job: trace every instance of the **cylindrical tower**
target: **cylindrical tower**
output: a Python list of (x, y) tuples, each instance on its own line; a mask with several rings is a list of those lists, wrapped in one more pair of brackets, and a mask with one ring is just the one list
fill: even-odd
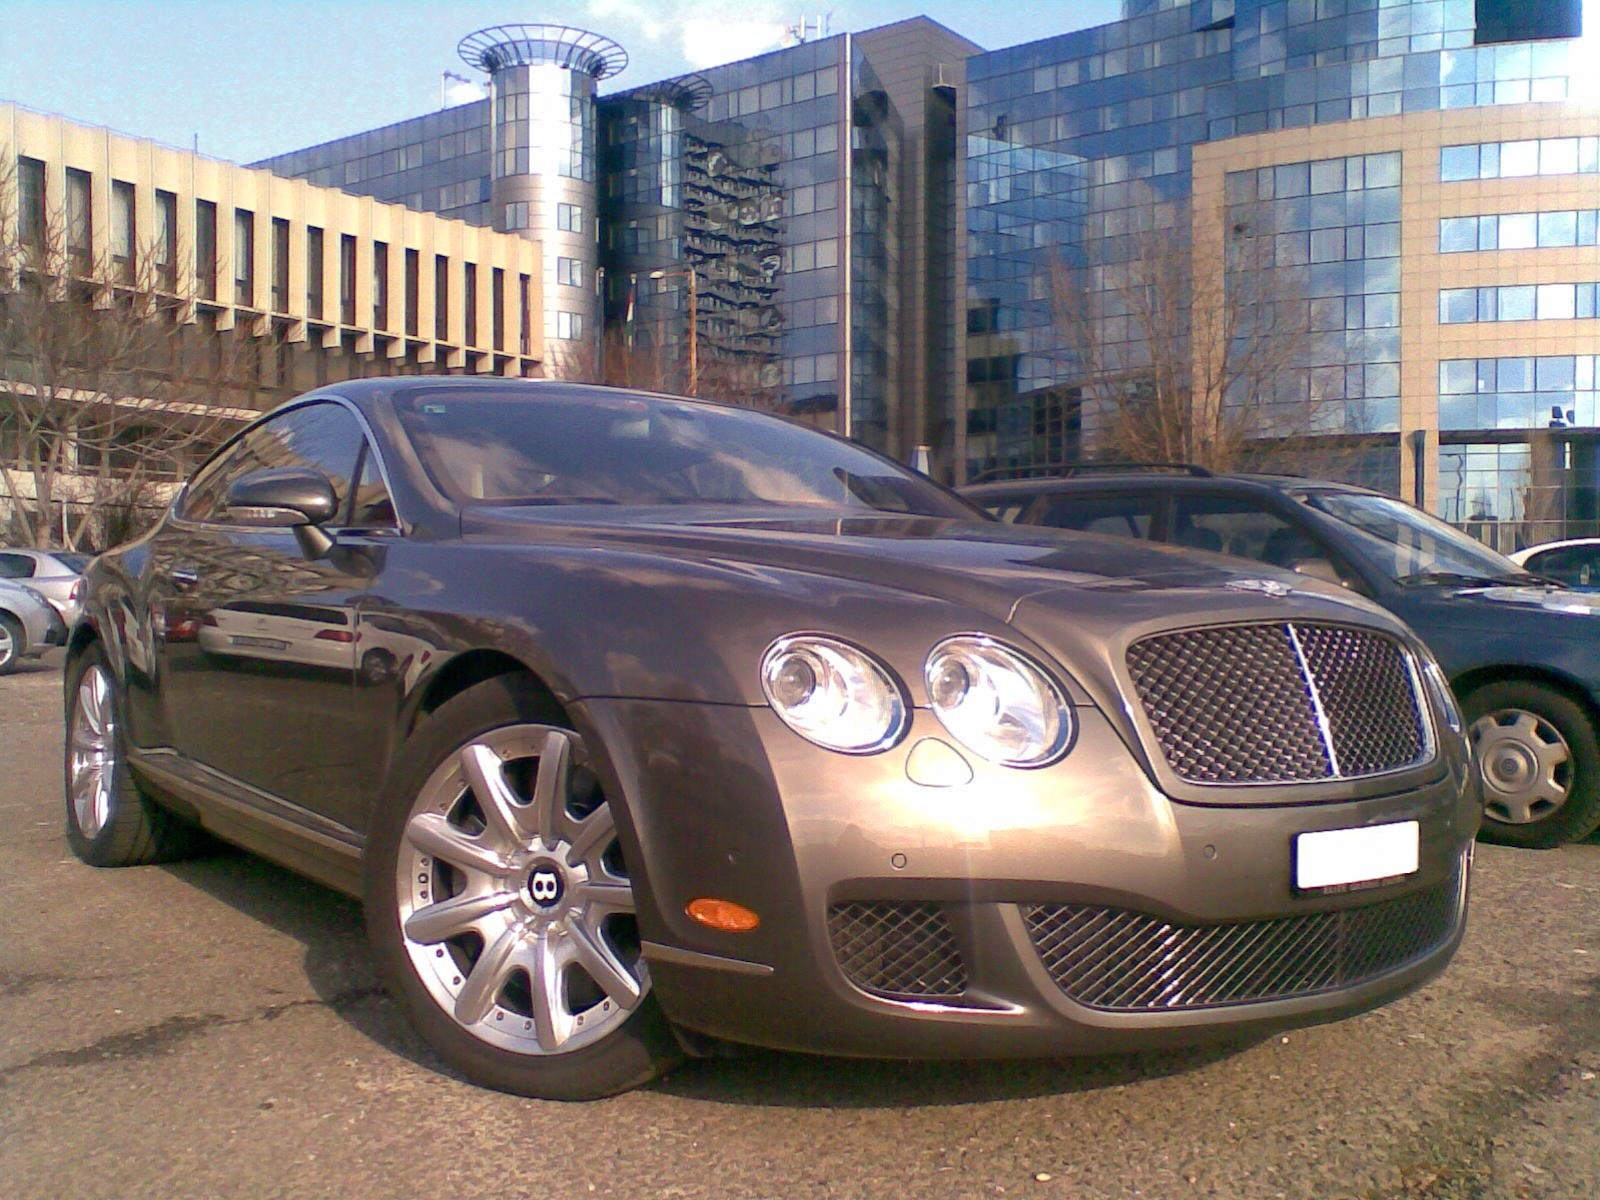
[(621, 46), (597, 34), (566, 26), (521, 24), (484, 28), (465, 37), (457, 47), (464, 61), (490, 76), (492, 123), (491, 202), (495, 229), (519, 233), (542, 244), (545, 374), (558, 378), (589, 378), (595, 373), (601, 326), (597, 287), (599, 194), (596, 183), (596, 82), (623, 70), (629, 58)]

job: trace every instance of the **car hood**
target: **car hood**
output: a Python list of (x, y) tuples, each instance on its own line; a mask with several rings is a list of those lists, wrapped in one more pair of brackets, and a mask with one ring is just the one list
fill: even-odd
[(728, 510), (674, 510), (665, 520), (660, 510), (612, 511), (589, 521), (574, 513), (540, 509), (469, 509), (462, 522), (465, 538), (576, 542), (593, 547), (849, 581), (960, 605), (1039, 637), (1066, 621), (1091, 637), (1148, 623), (1282, 617), (1297, 611), (1394, 626), (1394, 620), (1373, 605), (1337, 587), (1278, 570), (1189, 549), (1108, 536), (984, 522), (875, 515), (818, 516), (812, 512), (730, 516)]
[(1462, 589), (1457, 595), (1475, 598), (1491, 604), (1531, 608), (1547, 612), (1600, 617), (1600, 593), (1586, 592), (1568, 589), (1527, 586), (1497, 586), (1485, 588)]

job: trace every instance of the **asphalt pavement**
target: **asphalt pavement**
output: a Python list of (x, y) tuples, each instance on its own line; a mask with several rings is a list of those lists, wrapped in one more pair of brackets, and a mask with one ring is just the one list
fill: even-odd
[(0, 811), (7, 833), (0, 873), (0, 1195), (9, 1198), (450, 1197), (454, 1200), (560, 1200), (586, 1196), (699, 1200), (1022, 1197), (1056, 1200), (1139, 1197), (1348, 1200), (1592, 1200), (1600, 1184), (1600, 839), (1545, 852), (1479, 847), (1468, 937), (1452, 968), (1427, 988), (1375, 1013), (1238, 1047), (1096, 1060), (967, 1064), (853, 1062), (763, 1052), (691, 1064), (650, 1089), (583, 1106), (531, 1101), (480, 1090), (444, 1073), (375, 982), (355, 903), (243, 854), (226, 852), (185, 863), (108, 872), (82, 866), (69, 854), (62, 833), (59, 657), (0, 679)]

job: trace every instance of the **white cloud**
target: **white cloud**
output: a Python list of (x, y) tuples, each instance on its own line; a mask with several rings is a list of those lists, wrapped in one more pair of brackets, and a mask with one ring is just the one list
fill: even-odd
[(663, 50), (671, 48), (692, 68), (712, 66), (767, 52), (782, 45), (787, 26), (794, 20), (789, 10), (806, 7), (808, 0), (586, 0), (587, 16), (596, 29), (626, 45), (641, 38)]
[(486, 90), (478, 84), (470, 81), (449, 80), (446, 85), (444, 95), (445, 107), (451, 107), (474, 102), (486, 98)]

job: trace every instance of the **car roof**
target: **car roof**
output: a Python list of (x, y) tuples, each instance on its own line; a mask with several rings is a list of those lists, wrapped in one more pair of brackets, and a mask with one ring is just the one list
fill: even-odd
[(1600, 537), (1585, 537), (1559, 540), (1541, 543), (1518, 550), (1507, 556), (1520, 563), (1532, 555), (1552, 550), (1600, 545)]

